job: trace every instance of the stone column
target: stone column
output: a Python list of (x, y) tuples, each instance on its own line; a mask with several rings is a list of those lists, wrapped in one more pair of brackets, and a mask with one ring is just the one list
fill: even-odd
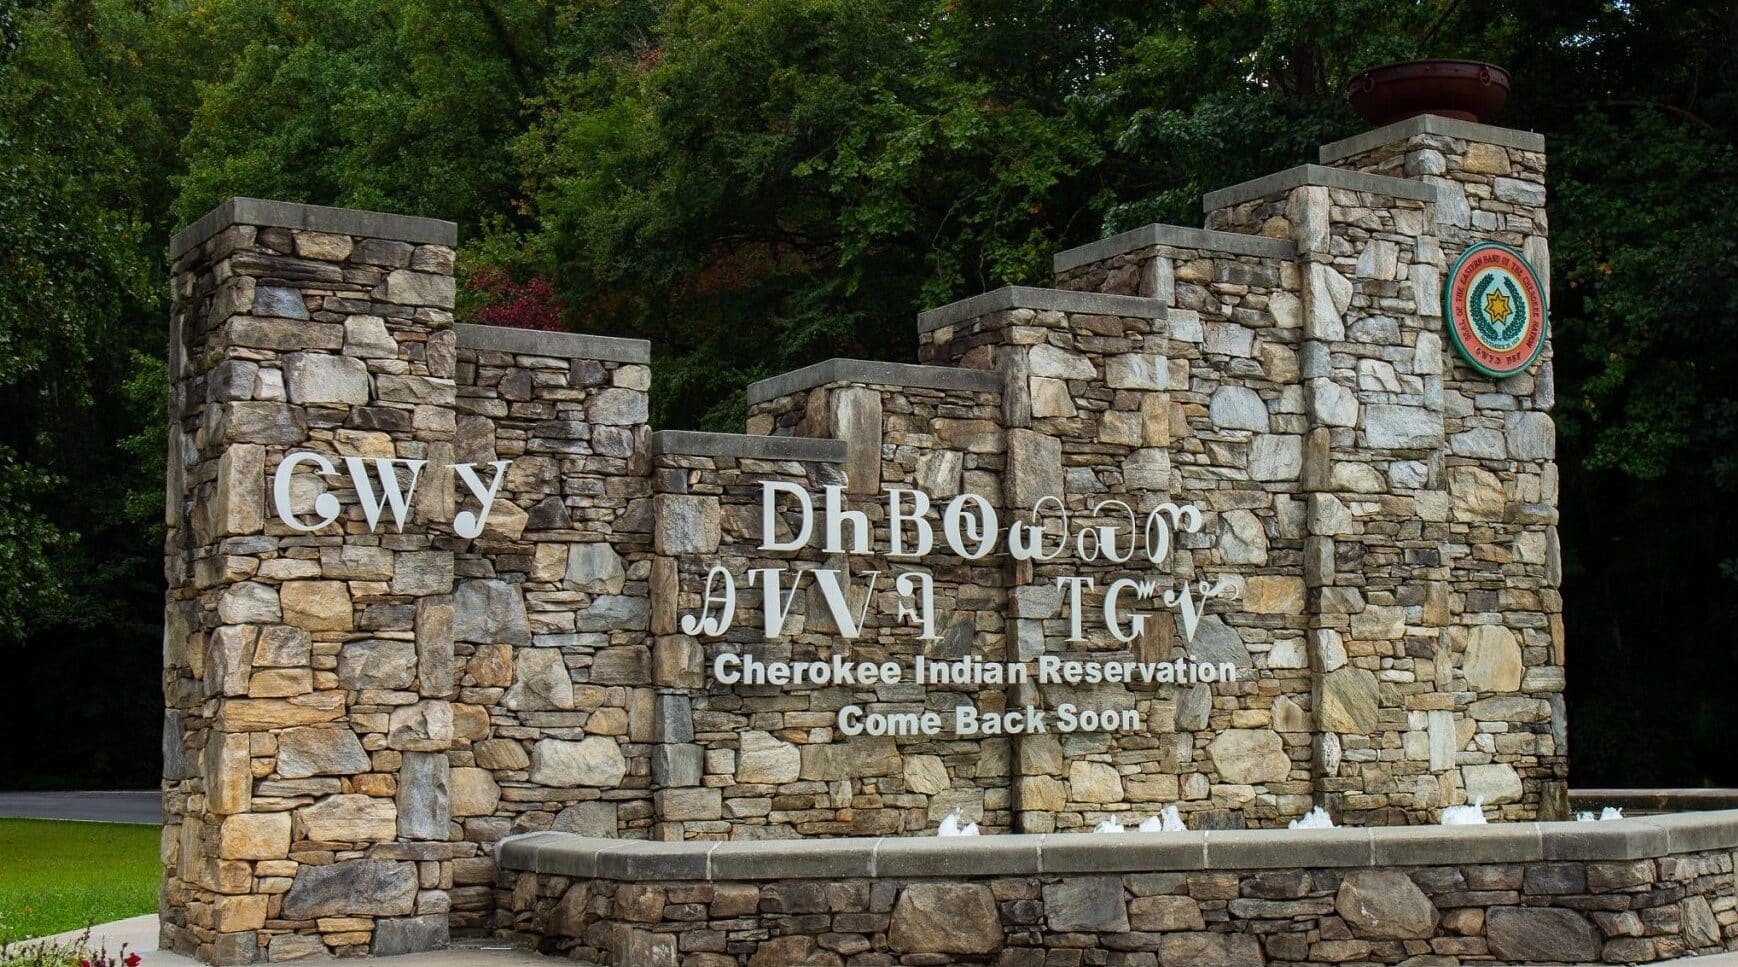
[[(832, 359), (749, 386), (749, 431), (777, 438), (830, 437), (844, 444), (844, 479), (849, 509), (865, 514), (873, 530), (873, 553), (842, 558), (856, 574), (880, 571), (877, 598), (890, 604), (870, 609), (861, 636), (841, 643), (853, 661), (953, 661), (971, 656), (994, 662), (1006, 661), (1004, 561), (994, 556), (972, 561), (956, 555), (942, 538), (919, 561), (888, 556), (892, 533), (886, 489), (918, 487), (932, 500), (930, 517), (961, 493), (974, 494), (1000, 508), (1005, 457), (1001, 426), (1003, 378), (982, 369)], [(1003, 684), (950, 682), (915, 687), (904, 681), (863, 687), (852, 699), (880, 708), (933, 708), (949, 716), (944, 734), (899, 736), (892, 742), (900, 769), (842, 794), (835, 813), (812, 810), (797, 816), (785, 804), (799, 800), (799, 787), (775, 788), (765, 802), (768, 827), (788, 821), (799, 836), (848, 824), (853, 832), (915, 835), (932, 830), (955, 811), (987, 833), (1011, 829), (1010, 737), (957, 735), (951, 713), (956, 704), (973, 703), (985, 710), (1005, 709), (1007, 688)], [(745, 733), (736, 765), (739, 779), (777, 777), (763, 766), (792, 755), (761, 735)], [(726, 790), (725, 811), (740, 825), (758, 823), (763, 804), (752, 782)], [(831, 738), (835, 723), (821, 718), (805, 737), (794, 727), (802, 710), (783, 710), (784, 735), (808, 738), (802, 749)], [(901, 620), (893, 599), (917, 609), (925, 596), (933, 604), (929, 621)], [(930, 578), (930, 595), (899, 594), (900, 575)], [(806, 608), (803, 620), (832, 625), (824, 607)], [(812, 775), (835, 754), (808, 752)], [(817, 692), (814, 710), (823, 712), (841, 702)], [(754, 716), (765, 723), (781, 712), (769, 709)], [(902, 541), (913, 540), (911, 525), (903, 525)], [(925, 638), (925, 623), (933, 625), (934, 638)]]
[[(629, 734), (651, 744), (653, 840), (753, 838), (763, 836), (896, 832), (897, 826), (856, 827), (854, 822), (898, 821), (896, 812), (852, 808), (859, 786), (873, 776), (893, 775), (899, 762), (892, 739), (833, 737), (830, 727), (843, 691), (810, 685), (711, 687), (705, 665), (721, 652), (748, 654), (761, 661), (812, 660), (846, 646), (812, 600), (791, 606), (798, 615), (779, 637), (763, 636), (764, 590), (747, 582), (749, 568), (825, 562), (817, 541), (798, 551), (772, 554), (761, 550), (761, 482), (778, 479), (816, 492), (828, 485), (844, 485), (845, 444), (837, 441), (663, 430), (650, 436), (654, 492), (651, 629), (659, 652), (653, 688), (636, 690)], [(716, 561), (736, 574), (734, 621), (722, 636), (682, 634), (682, 616), (700, 616), (710, 589), (707, 574)]]
[(1434, 549), (1446, 508), (1432, 472), (1441, 445), (1440, 334), (1417, 294), (1427, 288), (1408, 275), (1408, 266), (1428, 258), (1429, 243), (1418, 240), (1426, 221), (1427, 187), (1391, 178), (1339, 185), (1330, 171), (1316, 181), (1290, 190), (1288, 205), (1302, 273), (1304, 342), (1300, 356), (1308, 430), (1303, 482), (1307, 497), (1304, 575), (1309, 594), (1312, 669), (1315, 673), (1316, 792), (1340, 820), (1406, 821), (1401, 811), (1414, 810), (1413, 820), (1428, 821), (1424, 810), (1452, 799), (1425, 774), (1425, 763), (1383, 755), (1382, 751), (1405, 745), (1410, 713), (1434, 706), (1433, 665), (1424, 662), (1408, 626), (1427, 623), (1431, 615), (1407, 613), (1407, 595), (1416, 590), (1422, 599), (1439, 598)]
[[(1562, 644), (1561, 552), (1557, 543), (1556, 429), (1548, 412), (1556, 399), (1549, 342), (1538, 361), (1525, 373), (1499, 380), (1480, 374), (1448, 347), (1443, 350), (1444, 473), (1449, 502), (1449, 538), (1443, 547), (1446, 609), (1431, 609), (1441, 620), (1437, 676), (1455, 690), (1456, 741), (1460, 741), (1462, 798), (1483, 798), (1501, 817), (1552, 819), (1568, 816), (1568, 761)], [(1522, 251), (1550, 295), (1549, 221), (1545, 215), (1545, 139), (1536, 133), (1421, 116), (1321, 147), (1323, 163), (1415, 178), (1437, 190), (1436, 208), (1424, 234), (1435, 239), (1429, 268), (1413, 267), (1421, 305), (1441, 330), (1441, 292), (1435, 283), (1470, 244), (1496, 241)]]
[(1178, 735), (1179, 809), (1192, 829), (1276, 825), (1305, 814), (1312, 807), (1313, 710), (1306, 644), (1308, 629), (1302, 563), (1306, 502), (1302, 479), (1307, 428), (1299, 370), (1303, 327), (1296, 248), (1285, 213), (1285, 177), (1277, 184), (1263, 178), (1248, 201), (1212, 214), (1241, 233), (1151, 224), (1056, 256), (1060, 284), (1088, 290), (1149, 293), (1164, 305), (1170, 370), (1170, 460), (1176, 476), (1176, 500), (1196, 506), (1204, 516), (1200, 533), (1181, 537), (1173, 575), (1196, 580), (1225, 576), (1241, 580), (1241, 596), (1213, 602), (1187, 646), (1191, 657), (1235, 663), (1240, 681), (1178, 689), (1168, 715)]
[[(1338, 436), (1320, 514), (1311, 518), (1332, 545), (1311, 558), (1325, 570), (1336, 556), (1363, 562), (1364, 573), (1391, 577), (1388, 588), (1363, 587), (1364, 611), (1349, 616), (1350, 648), (1376, 628), (1400, 628), (1391, 670), (1410, 663), (1410, 677), (1383, 677), (1383, 705), (1397, 691), (1404, 722), (1383, 708), (1382, 734), (1401, 743), (1399, 759), (1386, 765), (1390, 807), (1419, 822), (1437, 805), (1483, 799), (1492, 817), (1547, 820), (1568, 815), (1562, 676), (1561, 561), (1557, 552), (1556, 434), (1548, 412), (1554, 400), (1549, 347), (1528, 372), (1504, 380), (1484, 376), (1457, 355), (1443, 333), (1443, 277), (1464, 249), (1478, 242), (1503, 242), (1528, 257), (1549, 292), (1550, 258), (1545, 215), (1545, 143), (1534, 133), (1422, 116), (1323, 147), (1320, 159), (1344, 169), (1401, 177), (1433, 191), (1422, 221), (1411, 211), (1376, 216), (1330, 197), (1327, 219), (1297, 226), (1300, 253), (1317, 236), (1347, 264), (1353, 297), (1343, 315), (1345, 343), (1328, 340), (1309, 363), (1325, 366), (1340, 392), (1310, 376), (1310, 402), (1329, 425), (1356, 406), (1357, 456), (1343, 456)], [(1385, 449), (1395, 455), (1382, 488), (1369, 497), (1346, 491), (1345, 461), (1379, 462)], [(1356, 609), (1357, 601), (1337, 593), (1318, 598), (1326, 611)], [(1394, 620), (1370, 616), (1371, 604), (1401, 608)], [(1334, 640), (1320, 640), (1317, 657), (1337, 657)]]
[(1424, 766), (1395, 756), (1433, 667), (1405, 645), (1409, 616), (1401, 602), (1402, 589), (1427, 576), (1429, 554), (1413, 552), (1439, 537), (1444, 502), (1429, 488), (1428, 463), (1442, 441), (1440, 392), (1432, 385), (1440, 339), (1420, 312), (1407, 274), (1434, 190), (1409, 180), (1305, 165), (1211, 193), (1204, 198), (1210, 226), (1253, 232), (1284, 229), (1296, 244), (1301, 335), (1297, 366), (1305, 435), (1299, 484), (1305, 498), (1302, 568), (1312, 677), (1311, 707), (1314, 730), (1313, 795), (1339, 822), (1400, 822), (1388, 812), (1444, 802), (1434, 784), (1422, 792), (1409, 778)]
[[(1025, 516), (1040, 497), (1063, 498), (1077, 528), (1118, 524), (1172, 500), (1198, 504), (1205, 521), (1199, 533), (1180, 533), (1166, 563), (1150, 570), (1155, 587), (1125, 598), (1124, 610), (1146, 612), (1144, 631), (1125, 644), (1098, 619), (1110, 583), (1151, 565), (1066, 554), (1053, 561), (1009, 564), (1008, 660), (1030, 661), (1048, 653), (1164, 662), (1180, 656), (1236, 666), (1240, 680), (1211, 684), (1012, 687), (1009, 703), (1135, 710), (1143, 730), (1017, 736), (1014, 793), (1018, 829), (1027, 833), (1089, 828), (1112, 817), (1132, 825), (1174, 803), (1203, 826), (1277, 823), (1308, 809), (1307, 763), (1294, 764), (1286, 743), (1307, 750), (1295, 706), (1275, 702), (1301, 637), (1302, 582), (1288, 574), (1294, 554), (1283, 522), (1300, 469), (1300, 421), (1286, 398), (1290, 334), (1269, 306), (1283, 274), (1276, 266), (1195, 259), (1171, 277), (1166, 299), (1087, 291), (1005, 288), (920, 315), (920, 356), (1001, 373), (1008, 460), (1003, 481), (1008, 516)], [(1209, 575), (1239, 576), (1247, 587), (1243, 598), (1204, 617), (1191, 638), (1151, 596)], [(1082, 639), (1074, 640), (1061, 578), (1090, 577), (1096, 586), (1082, 590)], [(1129, 281), (1168, 273), (1115, 272)]]
[[(467, 839), (489, 848), (508, 833), (548, 828), (594, 836), (644, 836), (650, 821), (649, 750), (645, 737), (630, 735), (630, 708), (652, 689), (647, 630), (651, 513), (647, 468), (649, 345), (646, 341), (460, 324), (458, 333), (459, 408), (457, 450), (465, 462), (508, 461), (500, 496), (485, 532), (458, 553), (457, 675), (454, 813)], [(461, 866), (452, 919), (456, 930), (485, 925), (492, 901), (488, 863)]]
[[(449, 222), (237, 198), (217, 208), (173, 239), (172, 382), (165, 651), (165, 809), (161, 945), (217, 964), (408, 951), (445, 945), (451, 858), (471, 847), (450, 844), (447, 749), (452, 739), (452, 615), (451, 464), (454, 427), (453, 226)], [(387, 505), (370, 528), (343, 458), (427, 460), (401, 529)], [(297, 528), (278, 517), (271, 482), (286, 454), (322, 454), (336, 472), (323, 480), (306, 464), (294, 474), (291, 501)]]

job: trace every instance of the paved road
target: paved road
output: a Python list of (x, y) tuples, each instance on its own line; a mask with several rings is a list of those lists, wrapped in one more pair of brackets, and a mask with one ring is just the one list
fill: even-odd
[[(385, 958), (370, 958), (346, 961), (351, 964), (382, 963), (394, 967), (595, 967), (587, 963), (520, 950), (497, 941), (472, 939), (455, 941), (450, 949)], [(158, 919), (156, 915), (143, 916), (97, 925), (91, 931), (93, 944), (106, 947), (112, 955), (125, 943), (129, 951), (141, 954), (144, 967), (202, 967), (191, 958), (157, 949), (158, 935)], [(51, 941), (65, 941), (78, 938), (83, 931), (73, 931), (43, 939)], [(323, 962), (309, 959), (310, 964)]]
[(30, 818), (157, 825), (161, 823), (161, 792), (147, 791), (29, 792), (0, 792), (0, 818)]
[[(484, 940), (460, 940), (451, 949), (383, 958), (349, 959), (348, 964), (377, 964), (383, 967), (595, 967), (589, 964), (510, 948), (499, 942)], [(142, 954), (143, 967), (203, 967), (194, 959), (157, 949), (157, 916), (147, 915), (95, 926), (92, 930), (92, 940), (114, 954), (124, 942), (130, 951)], [(1724, 953), (1657, 962), (1686, 967), (1738, 967), (1738, 953)], [(44, 939), (65, 940), (76, 938), (81, 930)], [(333, 961), (309, 959), (309, 964), (328, 963)], [(1497, 964), (1485, 964), (1481, 967), (1503, 967)]]

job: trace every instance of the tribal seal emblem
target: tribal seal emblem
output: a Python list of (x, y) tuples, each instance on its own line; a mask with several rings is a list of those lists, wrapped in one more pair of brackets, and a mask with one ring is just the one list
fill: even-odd
[(1549, 328), (1545, 296), (1535, 271), (1519, 251), (1500, 243), (1486, 242), (1468, 247), (1453, 266), (1443, 293), (1444, 313), (1452, 340), (1461, 356), (1480, 373), (1500, 379), (1526, 371), (1543, 349)]

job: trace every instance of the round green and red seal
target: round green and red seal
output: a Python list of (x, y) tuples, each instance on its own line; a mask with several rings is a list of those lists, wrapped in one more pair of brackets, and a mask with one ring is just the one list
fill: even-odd
[(1468, 247), (1453, 265), (1443, 292), (1444, 314), (1450, 335), (1460, 355), (1476, 370), (1491, 377), (1509, 377), (1525, 371), (1543, 350), (1548, 333), (1548, 310), (1543, 290), (1535, 271), (1518, 250), (1499, 243), (1485, 242)]

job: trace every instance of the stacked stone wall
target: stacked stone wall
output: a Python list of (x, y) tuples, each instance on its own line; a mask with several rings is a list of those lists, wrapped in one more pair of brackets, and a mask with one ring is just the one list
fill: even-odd
[(1549, 353), (1533, 373), (1499, 381), (1484, 378), (1456, 357), (1442, 334), (1441, 285), (1452, 260), (1473, 241), (1499, 241), (1524, 251), (1543, 274), (1549, 266), (1544, 230), (1543, 200), (1543, 145), (1536, 136), (1422, 118), (1323, 149), (1323, 160), (1353, 171), (1307, 166), (1208, 196), (1208, 231), (1153, 227), (1058, 256), (1059, 283), (1074, 289), (1144, 293), (1197, 313), (1210, 308), (1276, 242), (1291, 241), (1295, 261), (1275, 260), (1285, 292), (1268, 302), (1274, 319), (1298, 326), (1296, 343), (1264, 350), (1301, 392), (1305, 425), (1302, 474), (1304, 553), (1316, 737), (1314, 795), (1346, 822), (1419, 822), (1449, 803), (1481, 799), (1507, 819), (1565, 815), (1559, 553), (1557, 546)]
[[(461, 325), (459, 335), (456, 458), (479, 466), (508, 461), (502, 486), (482, 534), (457, 552), (454, 638), (455, 746), (450, 755), (452, 817), (462, 838), (488, 846), (508, 833), (551, 829), (606, 836), (647, 836), (652, 822), (652, 748), (647, 728), (632, 729), (632, 710), (651, 701), (652, 674), (647, 629), (652, 507), (646, 457), (650, 349), (643, 341), (567, 337)], [(486, 892), (470, 882), (455, 895), (455, 927), (482, 927), (490, 903)], [(455, 509), (476, 513), (479, 502), (468, 496)]]
[[(553, 875), (549, 853), (583, 858), (590, 843), (529, 843), (509, 857), (499, 882), (499, 933), (553, 953), (603, 964), (759, 967), (778, 965), (971, 964), (999, 965), (1104, 964), (1131, 967), (1255, 966), (1280, 963), (1642, 963), (1726, 951), (1738, 938), (1731, 843), (1723, 834), (1697, 848), (1639, 850), (1657, 855), (1628, 857), (1649, 832), (1628, 821), (1582, 837), (1571, 823), (1475, 828), (1417, 837), (1407, 831), (1209, 834), (1204, 844), (1189, 834), (1083, 838), (1014, 836), (965, 845), (884, 840), (860, 843), (876, 868), (831, 851), (797, 850), (779, 859), (748, 853), (712, 854), (707, 876), (685, 856), (645, 858), (647, 877), (626, 857), (594, 876)], [(1692, 825), (1732, 826), (1727, 818), (1681, 817)]]
[[(700, 516), (665, 517), (674, 529), (701, 520), (705, 538), (669, 534), (669, 568), (678, 571), (684, 612), (697, 613), (708, 567), (717, 560), (738, 577), (737, 624), (725, 638), (692, 646), (708, 664), (723, 650), (767, 661), (828, 660), (835, 654), (853, 663), (896, 661), (906, 673), (900, 683), (850, 687), (721, 686), (696, 661), (692, 670), (695, 735), (708, 764), (706, 783), (724, 783), (724, 823), (688, 826), (684, 835), (737, 838), (912, 833), (932, 829), (954, 811), (990, 832), (1010, 829), (1009, 739), (953, 735), (953, 709), (963, 701), (993, 711), (1006, 707), (1005, 689), (994, 685), (919, 685), (909, 679), (913, 657), (945, 663), (968, 657), (1005, 661), (1001, 562), (970, 562), (947, 551), (936, 522), (942, 504), (961, 493), (973, 493), (1001, 508), (1003, 447), (999, 386), (943, 372), (940, 386), (917, 382), (831, 381), (799, 388), (754, 403), (749, 424), (775, 447), (805, 443), (804, 437), (840, 441), (840, 461), (790, 479), (815, 495), (815, 528), (821, 528), (825, 486), (843, 486), (842, 507), (868, 517), (872, 553), (827, 554), (816, 541), (797, 558), (761, 551), (761, 480), (781, 478), (765, 463), (666, 453), (659, 458), (687, 471), (687, 487), (709, 495)], [(842, 637), (811, 574), (791, 606), (789, 639), (767, 640), (763, 633), (764, 588), (742, 588), (742, 577), (755, 567), (783, 567), (786, 594), (798, 563), (840, 570), (852, 608), (864, 608), (860, 636)], [(890, 557), (887, 490), (918, 487), (937, 502), (928, 515), (939, 545), (922, 559)], [(872, 714), (937, 712), (947, 723), (944, 736), (844, 736), (837, 715), (848, 704)], [(899, 594), (895, 582), (902, 573), (927, 575), (933, 588), (933, 639), (925, 639), (918, 618), (900, 619), (900, 605), (916, 608), (916, 596)], [(788, 501), (780, 514), (780, 537), (787, 540), (801, 519)], [(680, 553), (690, 545), (710, 547), (717, 540), (717, 553)], [(875, 572), (875, 596), (865, 604), (870, 572)], [(884, 367), (906, 375), (911, 367)]]
[[(388, 220), (388, 228), (418, 241), (347, 233), (340, 218), (284, 219), (267, 210), (261, 224), (238, 224), (233, 201), (220, 229), (174, 254), (175, 306), (171, 321), (172, 402), (164, 685), (166, 701), (163, 946), (217, 962), (288, 959), (314, 952), (419, 949), (445, 940), (453, 860), (474, 852), (472, 844), (450, 841), (445, 802), (446, 751), (453, 739), (450, 691), (453, 550), (445, 534), (419, 519), (396, 531), (369, 533), (353, 493), (342, 494), (341, 523), (312, 534), (293, 530), (271, 512), (269, 481), (288, 451), (320, 452), (342, 469), (345, 455), (448, 461), (454, 430), (455, 358), (451, 226), (417, 219)], [(418, 509), (428, 510), (439, 490), (431, 485), (417, 492)]]
[[(1240, 680), (1210, 684), (1047, 688), (1037, 698), (1044, 706), (1132, 707), (1146, 727), (1137, 735), (1113, 731), (1020, 739), (1022, 830), (1088, 829), (1105, 818), (1135, 823), (1174, 803), (1196, 826), (1270, 825), (1309, 810), (1310, 759), (1304, 655), (1297, 489), (1302, 450), (1292, 351), (1294, 317), (1270, 305), (1284, 278), (1281, 265), (1192, 258), (1179, 267), (1170, 262), (1099, 269), (1130, 288), (1146, 277), (1165, 299), (1084, 300), (1037, 290), (1011, 290), (1015, 307), (974, 314), (971, 304), (933, 314), (919, 346), (937, 358), (992, 365), (1009, 379), (1010, 467), (1025, 470), (1021, 509), (1047, 494), (1064, 497), (1076, 529), (1127, 523), (1128, 507), (1139, 521), (1162, 503), (1195, 504), (1204, 516), (1198, 533), (1176, 533), (1176, 547), (1167, 563), (1083, 561), (1073, 552), (1018, 573), (1010, 606), (1022, 661), (1050, 652), (1159, 662), (1182, 656), (1235, 666)], [(1086, 642), (1069, 642), (1071, 607), (1057, 578), (1085, 575), (1096, 582), (1081, 598), (1082, 610), (1098, 616), (1111, 581), (1132, 574), (1171, 589), (1193, 582), (1196, 595), (1223, 575), (1242, 588), (1233, 603), (1211, 605), (1190, 639), (1171, 609), (1130, 599), (1127, 610), (1148, 612), (1142, 635), (1125, 645), (1094, 619)]]
[[(1178, 806), (1194, 829), (1282, 825), (1319, 804), (1345, 824), (1432, 823), (1443, 806), (1482, 798), (1494, 819), (1562, 816), (1566, 769), (1551, 361), (1499, 382), (1458, 360), (1442, 335), (1441, 280), (1467, 245), (1496, 240), (1522, 250), (1548, 280), (1543, 142), (1531, 135), (1425, 117), (1323, 148), (1323, 161), (1208, 195), (1208, 230), (1150, 226), (1057, 255), (1058, 289), (1001, 289), (920, 316), (917, 366), (835, 360), (752, 387), (748, 436), (650, 432), (647, 343), (454, 325), (451, 224), (236, 198), (175, 240), (165, 653), (164, 945), (222, 962), (421, 949), (493, 922), (495, 843), (537, 830), (677, 841), (924, 833), (956, 809), (989, 832), (1081, 830)], [(921, 561), (888, 555), (887, 489), (920, 488), (940, 506), (958, 493), (982, 496), (1006, 527), (1048, 496), (1067, 506), (1071, 531), (1138, 522), (1164, 503), (1199, 507), (1201, 527), (1180, 529), (1162, 566), (1066, 551), (1055, 560), (959, 559), (941, 542)], [(1043, 657), (1227, 662), (1238, 680), (1188, 685), (721, 687), (708, 667), (723, 652), (781, 659), (1036, 661)], [(820, 528), (799, 552), (760, 551), (761, 483), (843, 486), (845, 506), (870, 520), (870, 553), (826, 553)], [(975, 738), (953, 734), (955, 704), (997, 710), (1062, 704), (1139, 713), (1138, 729)], [(836, 568), (866, 620), (856, 640), (839, 634), (809, 574), (781, 637), (766, 640), (752, 567)], [(1146, 614), (1145, 631), (1125, 644), (1104, 627), (1103, 595), (1118, 576), (1201, 595), (1222, 576), (1238, 593), (1209, 599), (1191, 636), (1172, 607), (1130, 597), (1119, 615)], [(425, 460), (406, 522), (383, 506), (371, 527), (345, 458)], [(847, 738), (836, 714), (852, 703), (871, 713), (941, 712), (943, 735)], [(686, 634), (716, 562), (738, 581), (736, 624), (724, 636)], [(286, 455), (310, 450), (333, 463), (325, 481), (308, 465), (291, 477), (290, 502), (306, 526), (336, 497), (336, 520), (311, 530), (277, 518), (270, 485)], [(448, 467), (471, 463), (488, 483), (496, 460), (508, 465), (485, 531), (461, 538), (454, 520), (481, 508)], [(925, 640), (891, 583), (904, 570), (933, 578), (938, 635)], [(1091, 577), (1076, 641), (1057, 579)]]

